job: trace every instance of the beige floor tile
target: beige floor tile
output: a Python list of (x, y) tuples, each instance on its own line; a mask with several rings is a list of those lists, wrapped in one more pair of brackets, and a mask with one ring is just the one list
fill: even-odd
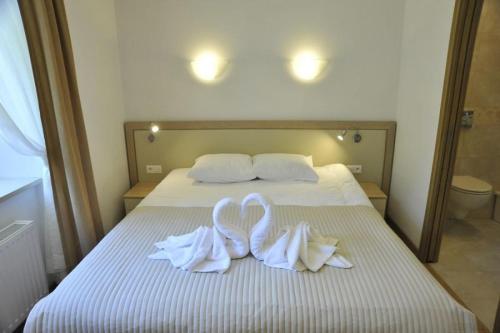
[(488, 329), (492, 330), (494, 323), (496, 313), (496, 309), (498, 302), (498, 297), (478, 298), (464, 297), (463, 300), (472, 311), (479, 317), (481, 321)]
[(456, 221), (448, 221), (445, 229), (440, 254), (439, 262), (431, 265), (436, 271), (478, 317), (490, 330), (493, 326), (496, 309), (500, 295), (500, 223), (490, 220), (474, 220)]

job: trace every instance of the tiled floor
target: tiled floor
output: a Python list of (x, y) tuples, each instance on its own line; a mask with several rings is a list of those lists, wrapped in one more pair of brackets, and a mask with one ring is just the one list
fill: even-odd
[(449, 220), (446, 226), (441, 248), (439, 262), (431, 265), (435, 270), (489, 329), (492, 329), (500, 294), (500, 223), (490, 220), (481, 220), (477, 219), (463, 221)]

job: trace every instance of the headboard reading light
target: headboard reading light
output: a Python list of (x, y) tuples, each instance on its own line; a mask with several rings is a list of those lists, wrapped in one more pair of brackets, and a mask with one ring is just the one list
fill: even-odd
[(152, 143), (153, 141), (154, 143), (156, 136), (155, 138), (155, 133), (159, 132), (160, 129), (158, 125), (153, 123), (151, 123), (150, 128), (150, 132), (151, 132), (148, 137), (148, 141)]
[[(362, 135), (360, 133), (357, 129), (353, 136), (353, 142), (356, 143), (360, 143), (362, 139)], [(341, 130), (337, 135), (337, 139), (340, 141), (344, 141), (344, 140), (348, 133), (348, 130)]]

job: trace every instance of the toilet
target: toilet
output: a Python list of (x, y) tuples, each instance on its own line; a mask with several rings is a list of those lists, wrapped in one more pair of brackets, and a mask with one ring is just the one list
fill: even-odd
[(450, 193), (448, 209), (450, 217), (456, 219), (464, 219), (469, 212), (481, 208), (489, 203), (493, 193), (493, 189), (492, 185), (480, 179), (470, 176), (453, 176)]

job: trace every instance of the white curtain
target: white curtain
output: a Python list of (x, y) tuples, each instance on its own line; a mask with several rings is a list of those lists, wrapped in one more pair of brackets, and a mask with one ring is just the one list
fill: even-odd
[(42, 221), (42, 229), (45, 237), (44, 246), (46, 268), (48, 273), (58, 273), (64, 271), (65, 265), (53, 199), (50, 177), (47, 161), (45, 145), (37, 97), (28, 48), (17, 0), (0, 0), (0, 138), (4, 141), (19, 154), (38, 157), (44, 161), (44, 168), (42, 172), (44, 200), (44, 221)]

